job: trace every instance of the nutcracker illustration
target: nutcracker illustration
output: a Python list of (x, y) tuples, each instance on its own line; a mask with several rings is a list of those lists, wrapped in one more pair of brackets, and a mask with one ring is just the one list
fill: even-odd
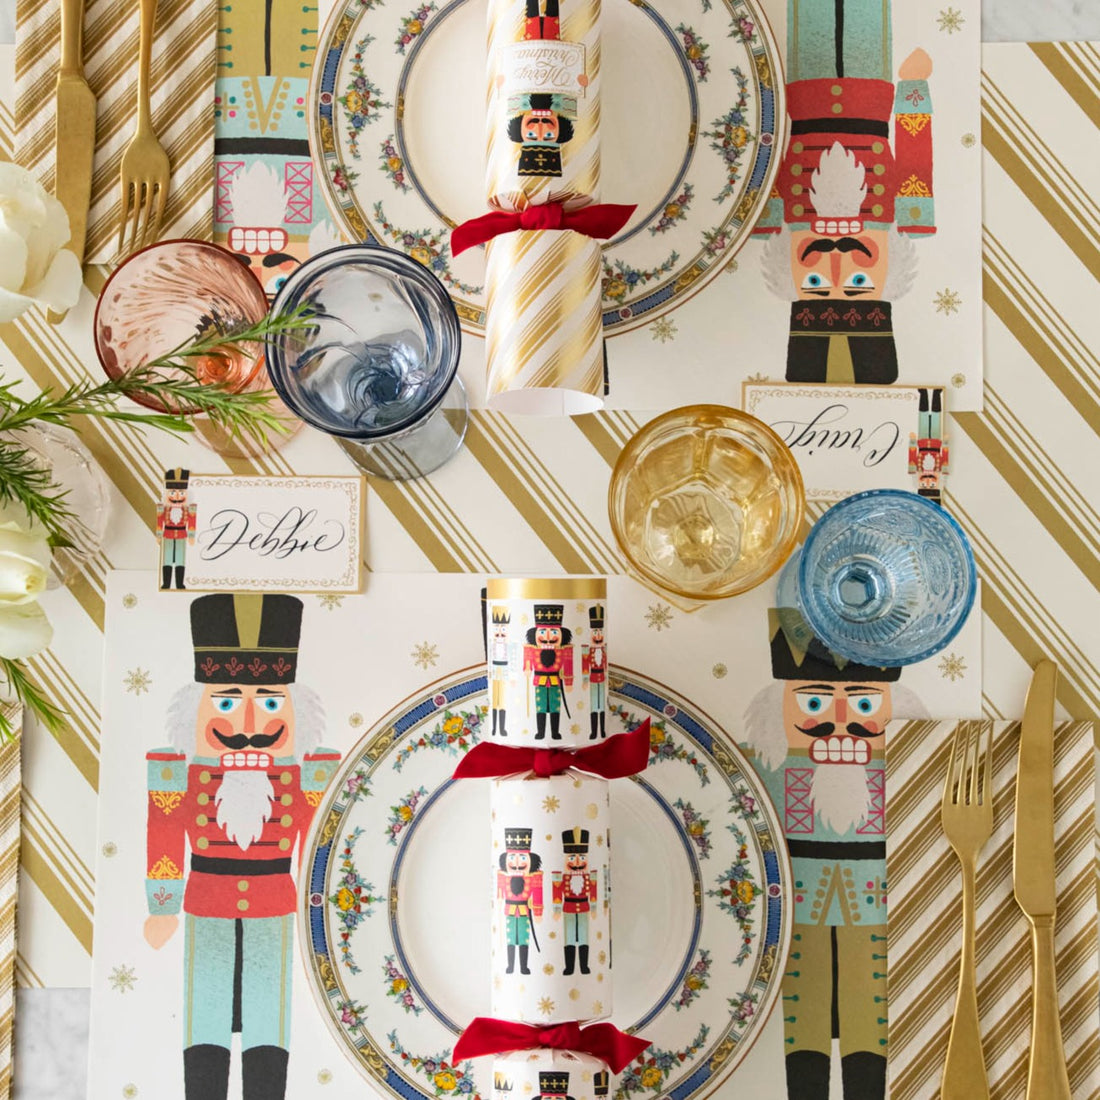
[(547, 714), (550, 720), (551, 738), (560, 740), (560, 712), (563, 704), (569, 717), (569, 712), (563, 688), (571, 688), (573, 681), (573, 660), (572, 631), (563, 627), (564, 605), (536, 604), (534, 608), (536, 625), (527, 631), (523, 660), (523, 671), (532, 673), (532, 685), (535, 691), (536, 717), (536, 740), (545, 738)]
[[(753, 753), (754, 763), (780, 813), (796, 885), (792, 964), (783, 977), (787, 1094), (792, 1100), (825, 1100), (841, 1094), (845, 1100), (883, 1100), (886, 1086), (886, 949), (887, 909), (884, 746), (887, 724), (893, 716), (924, 717), (927, 712), (916, 695), (897, 682), (901, 670), (852, 663), (832, 653), (816, 638), (794, 608), (769, 610), (773, 683), (755, 695), (745, 714), (745, 739)], [(834, 1039), (840, 1046), (841, 1089), (830, 1091), (830, 1064)]]
[(543, 881), (541, 856), (531, 850), (532, 828), (507, 828), (505, 832), (505, 852), (499, 857), (496, 896), (502, 902), (507, 950), (507, 974), (513, 974), (517, 946), (519, 950), (520, 974), (530, 975), (528, 964), (529, 944), (533, 942), (536, 951), (540, 951), (534, 922), (541, 920), (543, 911)]
[(493, 1092), (493, 1096), (494, 1100), (511, 1100), (511, 1096), (514, 1086), (512, 1079), (506, 1074), (500, 1071), (494, 1071)]
[(161, 590), (171, 589), (174, 571), (175, 586), (179, 591), (185, 588), (184, 581), (187, 546), (194, 544), (197, 518), (197, 506), (188, 500), (189, 470), (184, 468), (166, 470), (164, 481), (165, 488), (164, 499), (157, 507), (156, 532), (161, 544), (161, 563), (162, 573)]
[(517, 662), (514, 653), (515, 647), (509, 643), (510, 611), (506, 606), (496, 605), (491, 609), (491, 639), (488, 649), (492, 722), (490, 734), (495, 736), (499, 732), (500, 737), (506, 737), (506, 695), (507, 685), (513, 676)]
[(605, 610), (602, 604), (589, 608), (590, 644), (582, 647), (582, 673), (588, 680), (590, 687), (590, 739), (606, 736), (607, 666), (607, 654), (605, 642)]
[(790, 138), (767, 210), (754, 232), (771, 236), (762, 260), (769, 289), (791, 302), (786, 379), (793, 382), (892, 383), (899, 377), (893, 331), (892, 303), (909, 289), (917, 271), (914, 239), (934, 233), (931, 59), (923, 49), (913, 49), (893, 75), (890, 1), (870, 6), (851, 1), (789, 0), (787, 87)]
[(918, 477), (918, 493), (940, 504), (944, 476), (948, 473), (948, 448), (942, 425), (942, 408), (943, 390), (939, 387), (921, 387), (919, 391), (918, 432), (910, 434), (908, 471)]
[(607, 1069), (598, 1071), (593, 1074), (593, 1093), (596, 1098), (608, 1097), (610, 1081), (609, 1072)]
[(148, 752), (147, 900), (149, 913), (143, 936), (154, 949), (161, 949), (177, 930), (181, 909), (184, 916), (183, 1074), (186, 1100), (227, 1100), (233, 1035), (239, 1035), (243, 1100), (282, 1100), (286, 1091), (296, 910), (295, 858), (340, 755), (318, 746), (325, 716), (318, 695), (295, 681), (303, 602), (286, 594), (218, 594), (195, 598), (190, 607), (195, 679), (176, 694), (167, 713), (171, 745)]
[(568, 1095), (569, 1081), (569, 1071), (552, 1070), (552, 1071), (539, 1071), (539, 1094), (537, 1100), (574, 1100)]
[(552, 900), (554, 908), (554, 920), (563, 920), (564, 969), (562, 975), (573, 974), (578, 962), (580, 973), (589, 975), (589, 915), (597, 899), (597, 875), (588, 869), (589, 831), (577, 826), (562, 833), (565, 870), (553, 873)]

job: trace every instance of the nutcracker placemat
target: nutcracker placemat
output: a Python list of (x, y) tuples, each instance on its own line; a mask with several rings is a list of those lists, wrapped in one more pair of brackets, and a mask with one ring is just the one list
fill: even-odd
[[(363, 735), (404, 701), (463, 668), (486, 667), (479, 575), (404, 575), (372, 580), (362, 596), (219, 592), (193, 595), (160, 592), (158, 572), (112, 573), (108, 580), (90, 1079), (91, 1100), (150, 1095), (173, 1100), (225, 1095), (305, 1098), (361, 1089), (364, 1081), (318, 1009), (313, 938), (303, 966), (303, 895), (298, 862), (309, 851), (311, 821)], [(883, 859), (881, 739), (890, 716), (980, 714), (980, 626), (974, 616), (949, 654), (896, 674), (839, 664), (805, 638), (789, 641), (770, 612), (771, 586), (686, 616), (627, 579), (611, 578), (605, 602), (561, 601), (560, 674), (566, 690), (533, 684), (527, 724), (590, 740), (588, 709), (622, 709), (621, 686), (598, 675), (608, 661), (670, 688), (665, 703), (654, 703), (650, 766), (685, 771), (697, 791), (669, 801), (668, 825), (724, 919), (753, 940), (766, 898), (741, 882), (725, 820), (701, 807), (721, 761), (720, 739), (692, 761), (690, 713), (746, 745), (759, 775), (753, 789), (771, 794), (796, 865), (818, 874), (815, 844), (843, 843), (862, 873)], [(315, 902), (332, 938), (331, 967), (358, 968), (357, 996), (337, 1006), (340, 1027), (381, 1037), (381, 1058), (401, 1061), (430, 1095), (464, 1100), (470, 1080), (446, 1063), (451, 1049), (415, 1043), (444, 984), (427, 972), (406, 971), (399, 952), (381, 956), (361, 947), (385, 927), (402, 835), (429, 802), (407, 756), (459, 755), (504, 722), (490, 714), (493, 692), (460, 700), (443, 689), (428, 695), (438, 721), (414, 714), (422, 735), (393, 756), (389, 788), (364, 796), (378, 812), (378, 836), (341, 835), (342, 880), (322, 887)], [(820, 1039), (831, 1018), (830, 938), (814, 939), (813, 978), (804, 978), (793, 1053), (785, 1013), (772, 1012), (733, 1079), (778, 1096), (787, 1077), (830, 1072), (831, 1050)], [(685, 1001), (666, 1015), (693, 1023), (690, 1035), (654, 1035), (660, 1058), (709, 1062), (707, 1035), (729, 1028), (731, 1007), (712, 995), (735, 960), (702, 954), (700, 944), (679, 981), (659, 995)], [(460, 911), (468, 893), (484, 896), (490, 877), (450, 875), (437, 845), (447, 843), (445, 829), (399, 872), (411, 891)], [(871, 968), (855, 967), (856, 1009), (841, 1022), (859, 1057), (842, 1072), (879, 1073), (877, 981)], [(873, 949), (876, 920), (853, 918), (869, 905), (882, 920), (879, 893), (852, 901), (841, 891), (826, 914), (857, 958)], [(628, 1068), (616, 1087), (621, 1098), (656, 1095), (667, 1075), (656, 1062)], [(643, 972), (654, 944), (626, 936), (615, 951), (616, 970)], [(822, 920), (796, 874), (790, 906), (796, 936)], [(627, 816), (614, 825), (616, 852), (646, 849)], [(413, 943), (415, 959), (447, 968), (446, 944)], [(811, 747), (835, 731), (839, 759)], [(482, 986), (487, 997), (491, 975), (487, 926)], [(451, 965), (469, 970), (472, 991), (480, 976), (466, 956)], [(629, 1011), (630, 987), (620, 978), (623, 1011)], [(524, 677), (522, 655), (505, 667)], [(737, 1003), (746, 1020), (754, 1005)]]

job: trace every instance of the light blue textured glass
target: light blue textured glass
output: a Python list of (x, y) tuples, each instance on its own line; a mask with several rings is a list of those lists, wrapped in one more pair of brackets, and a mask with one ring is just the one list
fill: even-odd
[(277, 295), (272, 312), (289, 312), (306, 305), (314, 315), (309, 329), (280, 336), (267, 342), (267, 364), (271, 382), (283, 401), (307, 423), (337, 438), (344, 450), (367, 472), (395, 480), (426, 474), (453, 456), (463, 441), (467, 420), (465, 393), (457, 376), (461, 337), (457, 313), (445, 288), (424, 266), (400, 253), (371, 245), (349, 245), (320, 253), (293, 271)]
[(779, 582), (779, 605), (796, 606), (823, 645), (847, 659), (874, 666), (901, 666), (924, 660), (948, 645), (962, 627), (972, 607), (977, 585), (976, 569), (970, 545), (960, 526), (943, 508), (914, 493), (895, 490), (877, 490), (854, 495), (833, 506), (814, 525), (799, 555), (790, 559)]

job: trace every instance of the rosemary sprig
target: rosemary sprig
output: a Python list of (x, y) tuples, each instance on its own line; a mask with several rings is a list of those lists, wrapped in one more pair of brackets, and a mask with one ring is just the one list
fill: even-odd
[[(6, 682), (7, 691), (21, 701), (26, 711), (33, 713), (56, 737), (66, 729), (66, 713), (45, 697), (41, 690), (28, 675), (21, 661), (0, 657), (0, 680)], [(0, 743), (8, 743), (15, 737), (17, 732), (4, 708), (0, 707)]]

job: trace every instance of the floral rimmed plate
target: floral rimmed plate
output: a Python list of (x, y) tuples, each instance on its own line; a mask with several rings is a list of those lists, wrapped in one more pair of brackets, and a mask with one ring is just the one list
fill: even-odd
[[(620, 235), (606, 244), (603, 256), (604, 328), (609, 335), (653, 319), (701, 289), (728, 261), (747, 237), (769, 195), (784, 140), (785, 114), (779, 52), (768, 24), (753, 0), (605, 0), (603, 8), (601, 95), (602, 201), (638, 203), (638, 210)], [(338, 0), (322, 32), (309, 95), (311, 145), (325, 199), (338, 223), (355, 240), (372, 239), (419, 259), (447, 284), (466, 331), (481, 332), (485, 321), (484, 247), (452, 257), (448, 236), (453, 225), (486, 212), (483, 163), (485, 100), (485, 0), (407, 0), (407, 10), (378, 0)]]
[[(488, 1014), (491, 887), (489, 782), (449, 779), (458, 759), (483, 736), (487, 707), (485, 673), (473, 668), (426, 687), (378, 722), (346, 759), (317, 814), (306, 848), (300, 911), (306, 970), (321, 1009), (341, 1045), (372, 1081), (403, 1100), (449, 1097), (491, 1100), (490, 1059), (451, 1063), (455, 1035), (472, 1016)], [(789, 873), (775, 812), (749, 763), (706, 716), (652, 681), (611, 666), (608, 724), (617, 732), (651, 718), (651, 754), (643, 776), (611, 784), (615, 843), (611, 869), (615, 1023), (651, 1038), (653, 1044), (618, 1078), (616, 1100), (672, 1093), (680, 1100), (707, 1096), (743, 1059), (777, 999), (790, 932)]]

